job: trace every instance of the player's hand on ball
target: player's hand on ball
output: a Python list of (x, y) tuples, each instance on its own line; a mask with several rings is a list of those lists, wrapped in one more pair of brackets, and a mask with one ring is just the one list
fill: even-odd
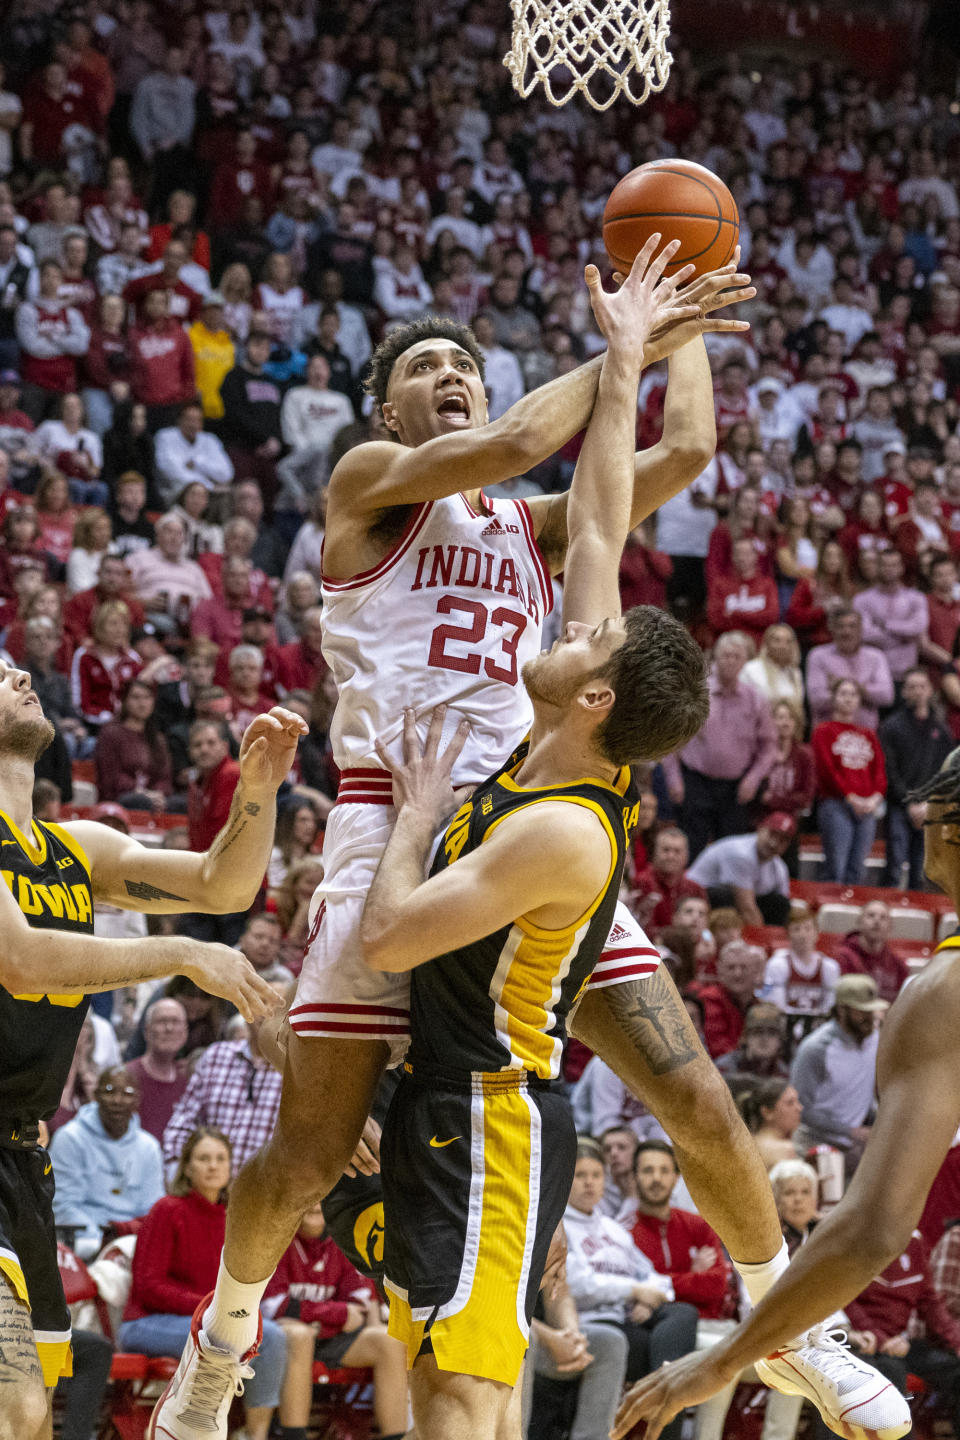
[(698, 278), (678, 292), (677, 301), (696, 306), (697, 312), (694, 316), (681, 319), (673, 318), (657, 325), (647, 341), (643, 364), (648, 365), (665, 358), (698, 336), (709, 333), (735, 334), (747, 332), (750, 327), (747, 321), (718, 316), (714, 313), (732, 305), (753, 299), (757, 293), (749, 275), (739, 271), (740, 250), (738, 246), (732, 261), (727, 265)]
[(440, 747), (447, 707), (439, 706), (433, 712), (425, 741), (422, 748), (417, 733), (415, 711), (410, 707), (404, 711), (403, 734), (403, 760), (399, 765), (392, 761), (383, 743), (376, 740), (377, 755), (393, 777), (393, 797), (396, 810), (418, 817), (433, 831), (456, 810), (466, 792), (455, 791), (452, 784), (452, 771), (469, 734), (469, 721), (461, 720), (453, 737), (442, 753)]
[(286, 778), (292, 766), (299, 740), (308, 733), (308, 726), (301, 716), (276, 705), (270, 711), (256, 717), (247, 727), (242, 739), (239, 756), (242, 783), (246, 789), (274, 793)]
[(186, 941), (189, 950), (180, 971), (207, 993), (227, 1000), (235, 1006), (247, 1022), (251, 1023), (282, 1008), (285, 1002), (275, 989), (262, 978), (241, 952), (226, 946), (195, 941)]
[(686, 266), (669, 279), (663, 279), (663, 272), (679, 248), (680, 241), (672, 241), (657, 252), (662, 240), (660, 234), (653, 234), (638, 254), (629, 274), (616, 292), (604, 292), (597, 266), (587, 265), (585, 272), (591, 306), (598, 326), (612, 353), (639, 367), (643, 362), (647, 338), (655, 328), (685, 319), (695, 319), (697, 312), (695, 305), (679, 302), (676, 296), (678, 286), (694, 274), (694, 266)]

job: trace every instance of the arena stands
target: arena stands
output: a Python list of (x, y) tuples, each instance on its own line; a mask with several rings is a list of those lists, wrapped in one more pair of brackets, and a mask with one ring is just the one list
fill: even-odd
[[(649, 804), (624, 886), (701, 1022), (706, 1005), (713, 1058), (734, 1053), (771, 956), (790, 1018), (787, 1050), (802, 1042), (797, 995), (828, 982), (812, 1022), (829, 1009), (837, 972), (871, 977), (887, 1002), (957, 922), (944, 898), (921, 887), (922, 808), (908, 798), (960, 738), (960, 119), (955, 21), (948, 4), (675, 2), (670, 83), (644, 107), (552, 109), (538, 94), (519, 102), (502, 65), (510, 17), (502, 0), (413, 0), (391, 8), (372, 0), (13, 0), (4, 6), (0, 102), (0, 647), (33, 668), (58, 737), (38, 769), (37, 809), (44, 817), (97, 815), (158, 846), (197, 841), (196, 795), (229, 804), (238, 739), (252, 714), (280, 699), (311, 725), (281, 799), (277, 844), (258, 907), (278, 916), (280, 969), (298, 973), (324, 823), (338, 788), (328, 735), (335, 694), (319, 649), (318, 585), (326, 480), (346, 449), (385, 432), (362, 383), (373, 345), (402, 320), (431, 312), (474, 325), (488, 366), (490, 413), (601, 351), (581, 277), (587, 260), (610, 272), (598, 236), (605, 195), (632, 165), (681, 153), (727, 181), (740, 205), (743, 263), (757, 287), (748, 336), (709, 337), (719, 449), (689, 495), (673, 501), (632, 537), (621, 571), (624, 602), (669, 605), (711, 654), (721, 634), (711, 723), (675, 763), (639, 777)], [(769, 816), (781, 823), (791, 900), (808, 905), (818, 937), (794, 955), (787, 930), (765, 923), (736, 867), (720, 911), (693, 933), (676, 922), (682, 898), (704, 893), (683, 867), (711, 842), (752, 837)], [(58, 1115), (65, 1122), (95, 1095), (98, 1067), (143, 1054), (147, 992), (102, 997)], [(224, 1008), (174, 981), (189, 1037), (151, 1078), (179, 1085), (188, 1059), (230, 1038)], [(644, 374), (637, 413), (638, 445), (651, 446), (663, 431), (666, 366)], [(514, 484), (517, 496), (565, 488), (578, 455), (578, 440)], [(718, 953), (745, 940), (754, 989), (722, 983), (742, 952)], [(750, 717), (749, 734), (714, 725), (735, 706)], [(196, 752), (195, 720), (217, 752), (214, 762)], [(103, 935), (128, 922), (105, 908), (96, 918)], [(728, 1044), (711, 1018), (722, 990)]]

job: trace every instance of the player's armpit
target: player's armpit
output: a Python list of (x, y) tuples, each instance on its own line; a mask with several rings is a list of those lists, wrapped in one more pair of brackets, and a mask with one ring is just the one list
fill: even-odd
[(204, 855), (198, 852), (153, 848), (142, 845), (132, 837), (95, 822), (73, 821), (63, 827), (79, 841), (90, 861), (94, 899), (123, 909), (156, 914), (182, 913), (197, 910), (207, 913), (229, 913), (238, 908), (231, 897), (221, 890), (219, 896), (210, 894), (204, 882)]
[[(573, 803), (545, 801), (511, 814), (492, 831), (482, 845), (415, 888), (397, 903), (376, 906), (379, 872), (360, 927), (367, 965), (375, 970), (403, 973), (455, 948), (472, 943), (524, 918), (544, 930), (562, 930), (573, 924), (591, 908), (609, 881), (613, 850), (606, 829), (593, 811)], [(390, 864), (390, 845), (381, 862), (381, 871)]]

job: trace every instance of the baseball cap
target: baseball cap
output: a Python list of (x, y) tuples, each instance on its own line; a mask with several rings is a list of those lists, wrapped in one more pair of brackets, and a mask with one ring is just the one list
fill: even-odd
[(7, 368), (0, 371), (0, 385), (13, 386), (19, 386), (22, 382), (19, 374), (16, 370)]
[(791, 838), (796, 834), (797, 827), (795, 819), (789, 813), (780, 811), (769, 814), (761, 822), (761, 826), (781, 835)]
[(778, 395), (782, 394), (784, 389), (783, 383), (775, 377), (771, 376), (767, 376), (758, 381), (755, 392), (759, 395), (767, 393), (772, 393)]
[(871, 976), (860, 974), (841, 975), (834, 992), (834, 1002), (858, 1010), (868, 1012), (877, 1012), (888, 1008), (888, 1002), (879, 998), (876, 984)]
[(906, 446), (902, 440), (896, 439), (892, 439), (884, 445), (883, 450), (884, 455), (896, 453), (902, 455), (906, 455), (907, 451)]
[(112, 828), (121, 830), (125, 833), (129, 833), (129, 816), (127, 810), (117, 802), (100, 802), (90, 811), (90, 818), (106, 824)]
[(258, 619), (270, 621), (272, 618), (270, 611), (265, 607), (261, 605), (244, 608), (242, 615), (242, 622), (247, 623)]

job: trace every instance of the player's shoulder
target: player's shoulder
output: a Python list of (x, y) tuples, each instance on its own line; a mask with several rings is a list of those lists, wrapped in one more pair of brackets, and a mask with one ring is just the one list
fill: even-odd
[(354, 485), (359, 478), (370, 478), (384, 473), (403, 452), (403, 448), (393, 441), (373, 440), (359, 444), (347, 451), (337, 463), (331, 475), (329, 485), (331, 497), (338, 496), (345, 487)]

